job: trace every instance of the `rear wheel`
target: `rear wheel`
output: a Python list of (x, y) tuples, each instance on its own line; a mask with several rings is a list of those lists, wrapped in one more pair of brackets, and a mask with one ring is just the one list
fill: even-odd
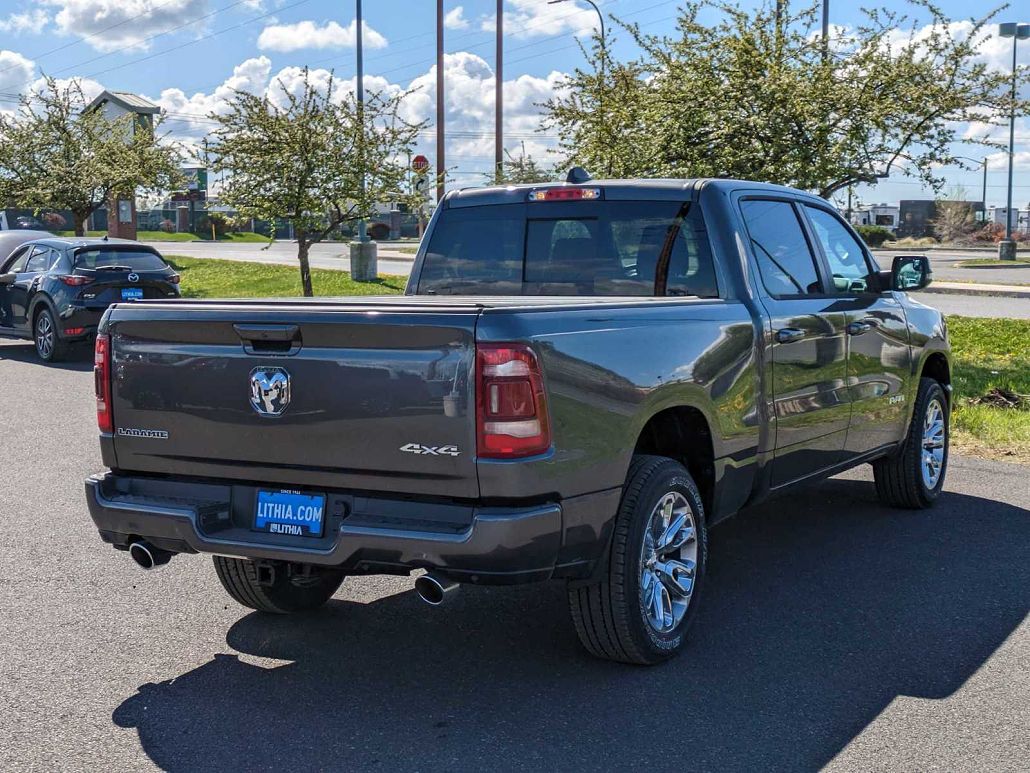
[(259, 563), (243, 559), (215, 556), (213, 560), (218, 578), (229, 595), (240, 604), (263, 612), (285, 614), (307, 611), (319, 607), (329, 600), (340, 586), (344, 578), (343, 571), (309, 565), (280, 562)]
[(57, 362), (63, 360), (67, 356), (68, 346), (67, 342), (60, 338), (54, 316), (48, 308), (44, 307), (36, 315), (33, 328), (35, 345), (38, 356), (45, 362)]
[(947, 397), (941, 385), (934, 379), (922, 377), (908, 433), (901, 449), (895, 455), (875, 461), (873, 465), (877, 494), (884, 503), (892, 506), (913, 509), (928, 508), (939, 496), (943, 487), (947, 465), (949, 444), (949, 411)]
[(631, 466), (616, 522), (606, 574), (597, 584), (569, 588), (570, 610), (581, 642), (590, 653), (604, 659), (637, 664), (655, 664), (672, 656), (682, 647), (696, 611), (707, 560), (707, 532), (702, 498), (688, 471), (675, 460), (654, 456), (636, 456)]

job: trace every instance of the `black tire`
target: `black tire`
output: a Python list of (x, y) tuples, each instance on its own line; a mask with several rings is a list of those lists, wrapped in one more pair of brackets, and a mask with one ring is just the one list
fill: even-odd
[(263, 612), (278, 614), (287, 614), (312, 610), (321, 606), (332, 597), (343, 581), (344, 575), (340, 570), (281, 562), (260, 564), (244, 559), (214, 556), (213, 561), (220, 582), (231, 597), (242, 605)]
[[(935, 379), (921, 378), (911, 421), (904, 443), (895, 454), (872, 462), (877, 495), (884, 504), (907, 509), (923, 509), (931, 506), (941, 493), (946, 475), (950, 434), (950, 409), (945, 391)], [(936, 401), (943, 413), (943, 459), (935, 486), (928, 486), (923, 475), (923, 432), (928, 409)]]
[[(639, 455), (632, 460), (616, 520), (605, 573), (600, 582), (588, 585), (570, 584), (568, 594), (571, 614), (581, 643), (593, 656), (623, 663), (650, 665), (661, 662), (676, 654), (684, 644), (687, 632), (696, 614), (707, 561), (707, 530), (703, 503), (696, 485), (687, 470), (677, 461), (664, 457)], [(666, 494), (679, 491), (690, 506), (697, 549), (692, 589), (682, 618), (669, 632), (659, 632), (648, 622), (641, 587), (645, 533), (653, 513)]]
[(33, 340), (37, 354), (42, 361), (49, 363), (62, 361), (67, 358), (69, 346), (67, 342), (61, 338), (55, 319), (50, 309), (44, 306), (37, 312), (33, 321)]

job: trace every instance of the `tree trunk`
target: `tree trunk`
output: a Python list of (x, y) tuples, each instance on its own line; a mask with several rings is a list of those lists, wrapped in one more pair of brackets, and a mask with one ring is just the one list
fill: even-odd
[(75, 236), (81, 237), (86, 235), (86, 225), (90, 212), (73, 211)]
[(300, 266), (301, 282), (304, 297), (313, 297), (313, 291), (309, 261), (309, 249), (310, 245), (303, 232), (297, 232), (298, 254), (298, 258)]

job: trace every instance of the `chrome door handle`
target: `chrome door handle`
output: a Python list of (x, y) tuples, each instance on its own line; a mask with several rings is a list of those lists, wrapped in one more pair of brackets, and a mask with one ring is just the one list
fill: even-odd
[(846, 330), (849, 335), (856, 336), (861, 335), (872, 329), (874, 325), (872, 323), (863, 321), (850, 322), (846, 327)]
[(782, 343), (796, 342), (804, 338), (806, 334), (804, 330), (793, 328), (785, 328), (777, 331), (775, 337), (777, 342)]

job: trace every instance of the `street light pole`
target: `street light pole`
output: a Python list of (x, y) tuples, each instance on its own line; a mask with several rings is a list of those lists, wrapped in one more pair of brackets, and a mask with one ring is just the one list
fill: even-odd
[(495, 170), (496, 180), (499, 184), (503, 178), (503, 0), (496, 0), (496, 41), (495, 64)]
[[(600, 79), (600, 88), (598, 94), (598, 115), (600, 143), (598, 147), (605, 148), (604, 137), (604, 108), (603, 95), (606, 82), (606, 59), (607, 55), (605, 22), (603, 14), (594, 0), (585, 0), (594, 10), (597, 14), (600, 26), (601, 48), (601, 59), (599, 71)], [(611, 156), (606, 153), (605, 175), (611, 176)], [(568, 0), (548, 0), (548, 4), (552, 5), (562, 3)]]
[[(359, 185), (361, 204), (363, 209), (366, 187), (366, 170), (365, 121), (364, 110), (365, 100), (363, 70), (363, 29), (362, 0), (356, 0), (355, 24), (356, 28), (356, 107), (359, 136), (358, 161), (360, 174)], [(377, 255), (377, 244), (369, 239), (365, 220), (363, 216), (357, 222), (357, 238), (349, 245), (351, 277), (356, 281), (374, 281), (378, 278)]]
[(1030, 38), (1030, 23), (1004, 23), (999, 25), (999, 34), (1001, 38), (1013, 37), (1010, 130), (1008, 157), (1008, 170), (1005, 239), (999, 243), (999, 259), (1006, 260), (1014, 260), (1016, 256), (1016, 245), (1012, 238), (1012, 200), (1013, 180), (1014, 132), (1016, 113), (1017, 75), (1017, 49), (1018, 41)]

